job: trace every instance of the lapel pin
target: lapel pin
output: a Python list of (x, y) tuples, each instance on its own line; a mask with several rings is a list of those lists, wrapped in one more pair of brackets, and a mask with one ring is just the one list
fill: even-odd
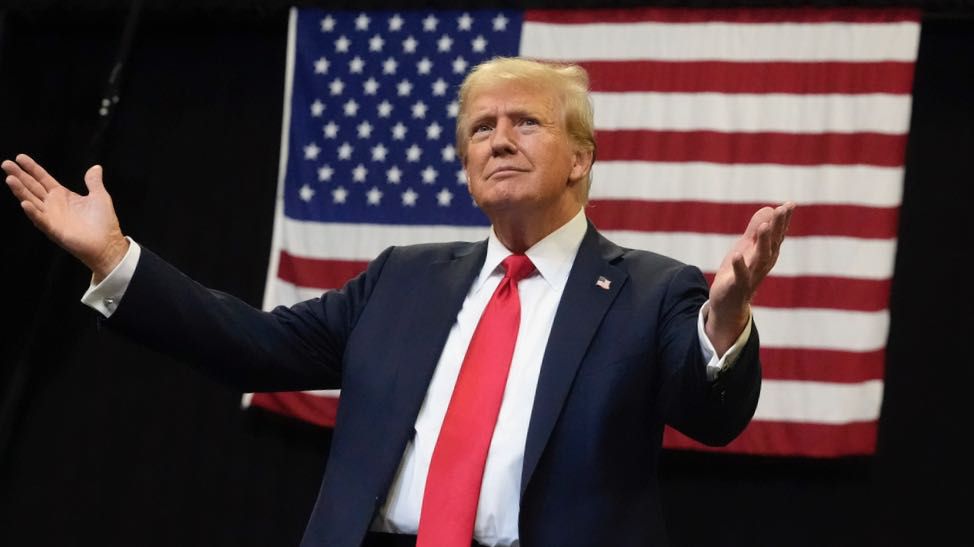
[(605, 290), (610, 290), (611, 281), (603, 276), (599, 276), (598, 280), (596, 281), (596, 285), (601, 288)]

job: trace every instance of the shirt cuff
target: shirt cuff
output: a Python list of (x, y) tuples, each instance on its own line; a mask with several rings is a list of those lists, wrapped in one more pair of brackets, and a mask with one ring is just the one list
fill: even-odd
[(100, 283), (96, 284), (92, 281), (88, 289), (82, 297), (81, 302), (97, 311), (107, 318), (111, 316), (117, 308), (128, 287), (133, 276), (141, 254), (141, 247), (130, 238), (126, 236), (130, 244), (127, 253), (116, 267)]
[(747, 324), (733, 345), (727, 350), (723, 356), (718, 356), (716, 350), (706, 334), (705, 327), (706, 318), (709, 312), (709, 299), (702, 307), (698, 316), (698, 331), (701, 353), (706, 364), (706, 372), (708, 380), (712, 381), (716, 379), (720, 372), (733, 366), (750, 336), (753, 322), (753, 315), (749, 315)]

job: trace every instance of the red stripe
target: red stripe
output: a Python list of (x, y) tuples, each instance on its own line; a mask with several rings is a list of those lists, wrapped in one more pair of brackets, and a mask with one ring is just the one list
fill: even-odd
[[(754, 300), (754, 305), (776, 308), (821, 308), (870, 312), (888, 309), (891, 280), (874, 280), (819, 276), (777, 276), (773, 274), (764, 280)], [(295, 257), (282, 252), (281, 268), (279, 276), (284, 281), (305, 287), (323, 290), (342, 286), (365, 267), (365, 262), (356, 263), (318, 259)], [(712, 282), (713, 273), (705, 273), (708, 282)], [(349, 267), (349, 263), (358, 265)]]
[(847, 94), (872, 93), (911, 94), (915, 63), (909, 62), (732, 62), (710, 61), (689, 62), (669, 61), (589, 61), (578, 63), (588, 71), (593, 92), (633, 92), (638, 91), (681, 92), (764, 93), (826, 94), (838, 93)]
[[(880, 380), (884, 379), (885, 357), (885, 350), (858, 353), (844, 351), (784, 348), (761, 348), (762, 377), (766, 379), (844, 383), (857, 383), (872, 380)], [(761, 325), (757, 324), (759, 334)]]
[[(875, 312), (888, 309), (891, 283), (890, 279), (875, 280), (822, 276), (776, 276), (773, 272), (761, 284), (754, 298), (754, 304), (758, 306), (777, 308), (822, 308), (855, 311)], [(714, 276), (712, 272), (705, 273), (708, 283), (712, 282)]]
[(334, 427), (338, 404), (338, 398), (321, 396), (300, 392), (275, 392), (273, 393), (255, 393), (251, 400), (251, 406), (258, 407), (324, 427)]
[(867, 23), (920, 22), (920, 10), (905, 8), (870, 9), (866, 8), (822, 8), (805, 7), (801, 8), (755, 8), (693, 9), (644, 8), (569, 10), (527, 10), (524, 15), (525, 22), (567, 24), (657, 22), (668, 23), (723, 22), (738, 23), (827, 23), (832, 22)]
[(279, 256), (278, 277), (294, 285), (302, 287), (327, 289), (342, 287), (346, 282), (365, 270), (367, 265), (367, 261), (325, 260), (310, 258), (299, 257), (282, 250)]
[(847, 165), (859, 164), (890, 167), (903, 166), (907, 136), (875, 133), (830, 133), (808, 134), (778, 133), (731, 133), (708, 131), (603, 130), (597, 132), (598, 159), (609, 161), (649, 161), (672, 162), (700, 161), (727, 164), (747, 164), (764, 163), (794, 165), (842, 164)]
[(668, 426), (664, 433), (664, 447), (670, 449), (685, 449), (762, 455), (818, 457), (833, 457), (874, 454), (876, 444), (877, 422), (873, 421), (839, 425), (781, 422), (752, 421), (742, 434), (727, 446), (718, 448), (708, 447), (696, 442)]
[[(698, 232), (728, 234), (742, 234), (752, 216), (759, 208), (774, 204), (760, 203), (728, 203), (693, 201), (592, 200), (585, 213), (600, 229), (661, 232)], [(874, 239), (891, 239), (897, 236), (898, 207), (870, 207), (854, 205), (812, 205), (801, 205), (796, 211), (789, 226), (788, 233), (792, 236), (839, 236)]]

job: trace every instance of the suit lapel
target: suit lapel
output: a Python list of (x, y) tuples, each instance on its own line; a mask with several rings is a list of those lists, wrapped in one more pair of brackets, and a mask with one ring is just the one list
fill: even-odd
[(607, 241), (589, 224), (588, 230), (581, 244), (557, 310), (542, 364), (527, 436), (522, 472), (521, 491), (523, 495), (543, 452), (569, 392), (579, 366), (605, 314), (628, 278), (627, 273), (611, 265), (611, 261), (622, 254), (622, 249)]
[[(485, 240), (462, 248), (455, 253), (452, 259), (432, 263), (428, 266), (425, 282), (405, 302), (404, 310), (412, 315), (404, 335), (397, 338), (404, 343), (403, 360), (398, 367), (392, 401), (394, 420), (411, 428), (415, 421), (450, 331), (474, 279), (479, 273), (485, 259), (487, 245)], [(426, 343), (416, 344), (418, 340), (426, 340)]]

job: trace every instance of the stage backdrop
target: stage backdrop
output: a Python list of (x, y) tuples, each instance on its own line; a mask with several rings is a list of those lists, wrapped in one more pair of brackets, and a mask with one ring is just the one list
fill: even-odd
[[(500, 54), (579, 63), (590, 72), (598, 145), (588, 217), (611, 239), (624, 246), (659, 252), (699, 266), (709, 278), (757, 208), (790, 200), (799, 204), (778, 263), (755, 298), (754, 316), (761, 333), (764, 380), (755, 418), (739, 438), (720, 451), (750, 454), (827, 457), (873, 454), (882, 399), (891, 287), (919, 31), (919, 11), (895, 9), (643, 9), (331, 12), (296, 8), (290, 14), (279, 187), (263, 308), (289, 305), (343, 285), (388, 245), (486, 238), (489, 223), (470, 198), (454, 144), (458, 85), (472, 66)], [(244, 395), (244, 403), (332, 427), (340, 394), (335, 390)], [(711, 450), (668, 428), (665, 447)]]

